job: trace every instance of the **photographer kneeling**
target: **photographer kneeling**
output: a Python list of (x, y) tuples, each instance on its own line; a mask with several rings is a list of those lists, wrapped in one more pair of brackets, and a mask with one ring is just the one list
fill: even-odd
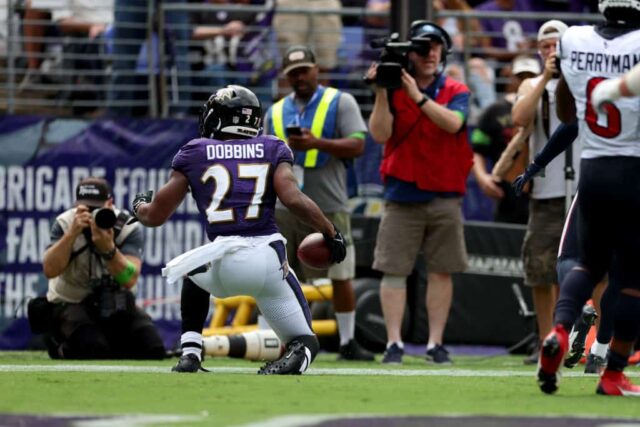
[[(375, 82), (375, 104), (369, 122), (370, 134), (377, 143), (384, 144), (383, 160), (380, 168), (385, 187), (384, 192), (385, 206), (377, 235), (373, 268), (383, 273), (380, 294), (388, 341), (383, 363), (401, 364), (404, 351), (400, 331), (407, 297), (406, 279), (413, 269), (418, 252), (422, 249), (425, 257), (428, 283), (426, 297), (429, 331), (426, 360), (436, 363), (452, 363), (443, 344), (443, 334), (452, 300), (452, 273), (464, 271), (468, 265), (464, 239), (461, 207), (467, 179), (472, 163), (472, 152), (467, 140), (466, 118), (468, 113), (469, 91), (467, 87), (443, 74), (446, 57), (451, 48), (451, 39), (444, 29), (428, 21), (416, 21), (411, 25), (408, 43), (386, 43), (381, 65), (374, 64), (367, 72), (367, 80)], [(401, 60), (394, 67), (393, 56)], [(394, 79), (394, 68), (398, 76)]]
[(57, 217), (51, 231), (51, 244), (45, 252), (43, 263), (44, 274), (49, 280), (46, 301), (37, 298), (29, 304), (29, 319), (33, 332), (44, 332), (50, 357), (69, 359), (160, 359), (165, 357), (164, 345), (150, 317), (135, 305), (135, 298), (130, 289), (135, 285), (140, 272), (144, 241), (143, 229), (138, 223), (126, 224), (131, 215), (114, 207), (110, 186), (105, 179), (91, 177), (81, 181), (76, 189), (76, 200), (75, 207), (64, 212)]

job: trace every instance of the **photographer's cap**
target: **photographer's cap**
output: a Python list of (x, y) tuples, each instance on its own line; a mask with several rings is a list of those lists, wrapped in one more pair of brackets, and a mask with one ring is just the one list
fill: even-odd
[(521, 73), (531, 73), (536, 75), (540, 74), (541, 70), (540, 64), (538, 60), (532, 57), (526, 56), (518, 56), (513, 60), (512, 65), (512, 74), (517, 75)]
[(311, 67), (315, 66), (315, 56), (311, 50), (308, 47), (300, 45), (294, 45), (289, 48), (284, 55), (282, 67), (283, 67), (283, 74), (286, 75), (294, 69), (304, 67)]
[(544, 23), (539, 29), (537, 37), (538, 42), (552, 38), (560, 38), (565, 31), (567, 30), (568, 26), (561, 21), (557, 20), (551, 20)]
[(111, 185), (104, 178), (89, 177), (80, 181), (76, 189), (76, 205), (81, 204), (91, 207), (102, 207), (106, 201), (112, 197)]

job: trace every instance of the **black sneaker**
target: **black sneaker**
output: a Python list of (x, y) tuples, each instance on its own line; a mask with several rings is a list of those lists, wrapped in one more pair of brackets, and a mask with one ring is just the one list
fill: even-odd
[(426, 360), (438, 364), (452, 364), (453, 362), (449, 357), (449, 353), (443, 345), (438, 344), (426, 352)]
[(585, 374), (601, 374), (604, 369), (606, 365), (606, 359), (592, 353), (589, 353), (586, 359), (584, 371)]
[(402, 358), (405, 351), (396, 343), (392, 343), (386, 350), (383, 357), (382, 364), (395, 364), (399, 365), (402, 364)]
[(357, 343), (355, 339), (351, 339), (347, 344), (340, 346), (337, 358), (337, 360), (364, 361), (374, 361), (374, 354), (368, 351), (362, 347)]
[(583, 308), (582, 313), (572, 330), (569, 337), (569, 351), (564, 361), (564, 366), (568, 368), (572, 368), (576, 366), (584, 354), (585, 346), (585, 342), (589, 331), (597, 318), (597, 313), (594, 307), (587, 303)]
[(196, 355), (192, 354), (185, 354), (187, 355), (182, 355), (176, 365), (172, 368), (172, 372), (187, 373), (194, 373), (200, 370), (204, 370), (201, 366), (201, 362)]
[(264, 366), (259, 369), (258, 374), (263, 375), (300, 375), (307, 369), (311, 361), (311, 352), (303, 343), (297, 340), (292, 340), (286, 347), (285, 354), (278, 360), (267, 362)]

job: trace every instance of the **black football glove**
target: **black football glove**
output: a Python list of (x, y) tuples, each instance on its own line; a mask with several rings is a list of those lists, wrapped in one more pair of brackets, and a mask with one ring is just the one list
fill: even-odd
[(137, 212), (140, 206), (145, 203), (151, 203), (153, 196), (153, 190), (147, 190), (149, 191), (137, 193), (133, 200), (132, 205), (133, 215), (132, 219), (127, 222), (132, 223), (138, 221)]
[(512, 185), (517, 196), (520, 196), (523, 192), (525, 185), (539, 173), (543, 169), (533, 162), (528, 165), (523, 174), (520, 175), (513, 181)]
[(331, 236), (327, 234), (323, 234), (324, 238), (326, 242), (329, 247), (331, 254), (331, 263), (339, 263), (343, 261), (346, 257), (346, 242), (343, 235), (341, 233), (334, 225), (335, 235)]

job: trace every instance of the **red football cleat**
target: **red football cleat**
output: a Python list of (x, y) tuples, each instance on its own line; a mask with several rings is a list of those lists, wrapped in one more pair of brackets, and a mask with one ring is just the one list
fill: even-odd
[(640, 397), (640, 386), (632, 384), (623, 372), (614, 371), (606, 369), (602, 375), (597, 387), (596, 392), (598, 394), (613, 396), (627, 396)]
[(568, 333), (562, 325), (556, 325), (552, 330), (545, 338), (541, 348), (537, 374), (538, 384), (541, 390), (545, 393), (550, 394), (558, 390), (559, 374), (559, 370), (567, 353), (569, 345)]

